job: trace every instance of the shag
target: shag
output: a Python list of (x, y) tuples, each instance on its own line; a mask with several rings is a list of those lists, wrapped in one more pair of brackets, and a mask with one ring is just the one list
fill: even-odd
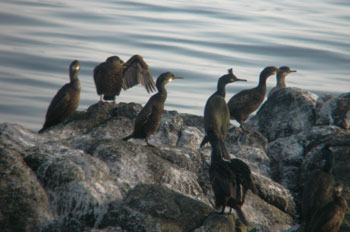
[(236, 81), (247, 81), (245, 80), (239, 79), (233, 74), (232, 69), (229, 69), (227, 74), (220, 77), (217, 83), (217, 91), (209, 97), (206, 103), (204, 111), (204, 124), (205, 130), (207, 135), (203, 139), (200, 145), (200, 147), (204, 146), (208, 141), (208, 133), (213, 134), (219, 138), (222, 147), (221, 151), (224, 158), (229, 159), (230, 157), (228, 153), (224, 144), (226, 139), (227, 132), (229, 127), (230, 119), (229, 110), (226, 103), (225, 98), (226, 93), (225, 92), (225, 87), (228, 83), (232, 83)]
[(310, 224), (308, 232), (337, 232), (342, 224), (347, 207), (347, 203), (345, 199), (341, 196), (342, 188), (342, 184), (337, 184), (334, 189), (334, 196), (333, 200), (320, 208), (316, 212), (313, 216)]
[[(251, 172), (249, 167), (246, 163), (241, 160), (237, 158), (230, 160), (230, 165), (231, 169), (235, 171), (236, 177), (236, 183), (241, 186), (242, 186), (242, 190), (243, 192), (242, 197), (240, 200), (241, 204), (243, 205), (245, 201), (247, 191), (250, 189), (254, 194), (258, 194), (256, 187), (253, 182)], [(230, 201), (229, 204), (230, 206)]]
[(277, 71), (276, 80), (277, 82), (275, 87), (270, 90), (269, 95), (268, 97), (272, 96), (273, 93), (282, 88), (286, 88), (286, 84), (285, 79), (287, 75), (293, 72), (297, 72), (297, 70), (291, 70), (290, 67), (286, 66), (282, 66), (281, 68), (280, 66), (278, 73)]
[(241, 128), (244, 129), (244, 123), (247, 119), (251, 113), (258, 109), (261, 104), (264, 100), (266, 92), (267, 87), (266, 82), (267, 78), (277, 73), (278, 69), (273, 66), (269, 66), (264, 69), (260, 74), (259, 82), (258, 86), (252, 89), (244, 90), (238, 93), (231, 98), (228, 103), (228, 107), (230, 112), (231, 119), (235, 119), (236, 121), (240, 123)]
[(235, 172), (231, 165), (230, 161), (223, 160), (221, 157), (222, 147), (220, 139), (214, 134), (208, 134), (208, 140), (211, 144), (212, 148), (211, 163), (209, 171), (210, 180), (212, 185), (213, 190), (215, 199), (215, 207), (218, 208), (222, 207), (221, 214), (224, 214), (226, 206), (230, 207), (229, 215), (231, 212), (232, 208), (234, 208), (241, 221), (248, 226), (248, 223), (241, 208), (242, 204), (241, 199), (241, 192), (240, 185), (237, 180), (238, 176)]
[(155, 85), (152, 77), (146, 63), (140, 55), (134, 55), (125, 63), (117, 56), (112, 56), (107, 58), (105, 62), (101, 63), (94, 68), (93, 75), (97, 93), (100, 97), (100, 102), (102, 102), (102, 95), (104, 100), (109, 101), (115, 101), (115, 96), (120, 94), (122, 88), (125, 90), (130, 88), (140, 83), (145, 87), (148, 93), (155, 91)]
[(332, 173), (334, 165), (334, 157), (330, 149), (330, 145), (326, 144), (321, 148), (322, 155), (325, 160), (321, 170), (317, 170), (312, 173), (308, 178), (304, 184), (302, 199), (302, 214), (306, 227), (308, 226), (312, 216), (321, 206), (331, 201), (333, 194), (334, 179)]
[(132, 134), (122, 139), (125, 141), (129, 140), (131, 138), (145, 138), (147, 144), (151, 146), (148, 140), (151, 135), (155, 133), (159, 126), (164, 108), (164, 104), (167, 97), (167, 91), (165, 85), (174, 79), (183, 79), (183, 77), (179, 77), (169, 72), (161, 74), (158, 78), (156, 82), (156, 86), (159, 92), (152, 96), (139, 113), (136, 118), (134, 126), (134, 130)]
[(44, 132), (48, 128), (62, 122), (69, 117), (75, 112), (78, 107), (80, 99), (81, 84), (78, 78), (78, 73), (80, 69), (80, 64), (78, 60), (74, 60), (70, 65), (69, 71), (70, 79), (70, 83), (65, 84), (56, 94), (52, 100), (47, 110), (45, 122), (42, 129), (38, 132), (40, 133)]

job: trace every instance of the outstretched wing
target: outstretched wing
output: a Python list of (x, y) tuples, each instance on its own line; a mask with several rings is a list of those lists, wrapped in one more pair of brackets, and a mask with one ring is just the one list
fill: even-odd
[(134, 55), (126, 62), (125, 67), (123, 80), (122, 85), (123, 89), (125, 90), (134, 86), (140, 83), (144, 86), (148, 93), (152, 92), (156, 90), (155, 85), (153, 78), (150, 73), (148, 66), (141, 56), (139, 55)]

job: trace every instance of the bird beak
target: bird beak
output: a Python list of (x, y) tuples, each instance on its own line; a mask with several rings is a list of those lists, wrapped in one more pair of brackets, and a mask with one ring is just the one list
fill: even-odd
[(184, 79), (184, 77), (179, 76), (175, 76), (171, 79)]
[(245, 79), (241, 79), (237, 78), (233, 81), (246, 81), (244, 82), (248, 81)]
[(290, 70), (290, 72), (297, 72), (297, 70)]

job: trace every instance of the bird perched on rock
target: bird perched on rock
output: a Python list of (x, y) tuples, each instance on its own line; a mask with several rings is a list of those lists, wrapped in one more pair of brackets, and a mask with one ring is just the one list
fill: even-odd
[(286, 66), (282, 66), (281, 68), (280, 66), (278, 73), (277, 71), (276, 80), (276, 86), (270, 90), (269, 95), (268, 97), (272, 96), (273, 93), (282, 88), (286, 88), (286, 84), (285, 79), (287, 75), (293, 72), (297, 72), (297, 70), (291, 70), (290, 67)]
[(222, 152), (222, 147), (220, 139), (216, 135), (212, 134), (208, 134), (208, 140), (211, 144), (212, 148), (211, 161), (209, 172), (210, 180), (213, 189), (215, 200), (215, 207), (218, 208), (222, 207), (221, 214), (225, 214), (225, 209), (228, 205), (230, 208), (229, 214), (230, 214), (233, 207), (242, 222), (247, 225), (248, 223), (241, 208), (242, 204), (241, 199), (241, 192), (240, 185), (237, 180), (238, 177), (231, 165), (230, 161), (223, 160), (221, 152)]
[(78, 60), (74, 60), (70, 65), (69, 72), (70, 79), (70, 83), (68, 83), (61, 87), (52, 100), (47, 110), (45, 122), (42, 128), (39, 132), (40, 134), (50, 127), (62, 122), (69, 117), (75, 112), (78, 107), (80, 99), (81, 84), (78, 78), (78, 73), (80, 69), (80, 64)]
[[(250, 169), (248, 165), (244, 162), (241, 160), (237, 158), (230, 160), (230, 165), (231, 169), (235, 171), (236, 177), (236, 183), (241, 186), (242, 192), (243, 192), (242, 197), (240, 200), (241, 204), (243, 205), (245, 201), (246, 195), (248, 190), (251, 190), (254, 194), (258, 194), (258, 192), (255, 185), (254, 185)], [(230, 206), (230, 201), (228, 205)]]
[(155, 91), (155, 85), (152, 77), (146, 63), (140, 55), (134, 55), (125, 63), (117, 56), (112, 56), (107, 58), (105, 62), (101, 63), (94, 68), (93, 75), (97, 93), (100, 97), (100, 102), (102, 102), (102, 95), (104, 100), (110, 100), (115, 101), (115, 96), (119, 96), (122, 87), (125, 90), (130, 88), (140, 83), (145, 87), (148, 93)]
[(235, 119), (236, 121), (240, 123), (241, 128), (244, 129), (244, 123), (247, 119), (251, 113), (258, 109), (261, 104), (264, 100), (266, 92), (267, 87), (266, 82), (267, 78), (277, 73), (278, 69), (274, 66), (265, 67), (260, 74), (258, 86), (252, 89), (244, 90), (240, 92), (235, 95), (229, 100), (228, 105), (229, 110), (231, 119)]
[(323, 206), (316, 211), (312, 217), (310, 224), (305, 232), (337, 232), (342, 224), (347, 207), (347, 203), (345, 199), (341, 196), (342, 188), (342, 184), (337, 184), (334, 189), (334, 196), (333, 200)]
[(239, 79), (233, 74), (232, 69), (229, 69), (227, 74), (220, 77), (217, 83), (217, 91), (209, 97), (206, 103), (204, 111), (204, 127), (207, 135), (203, 139), (201, 143), (200, 147), (204, 146), (208, 141), (208, 133), (211, 133), (218, 137), (220, 141), (222, 149), (222, 154), (224, 158), (229, 159), (230, 157), (228, 153), (224, 144), (226, 139), (227, 132), (229, 127), (230, 119), (229, 110), (226, 103), (225, 98), (226, 93), (225, 88), (228, 83), (232, 83), (236, 81), (247, 81), (245, 80)]
[(152, 96), (139, 113), (136, 118), (134, 126), (134, 130), (132, 134), (122, 139), (125, 141), (129, 140), (131, 138), (145, 138), (147, 144), (152, 146), (148, 140), (150, 136), (155, 133), (159, 126), (164, 108), (164, 104), (167, 97), (167, 91), (165, 85), (174, 79), (183, 79), (183, 77), (179, 77), (169, 72), (161, 74), (158, 78), (156, 82), (156, 86), (159, 92)]
[(302, 215), (307, 228), (313, 214), (322, 206), (327, 203), (331, 201), (333, 197), (333, 192), (334, 180), (332, 172), (334, 165), (334, 157), (330, 149), (330, 145), (326, 143), (321, 150), (323, 159), (325, 159), (324, 163), (321, 170), (317, 170), (312, 173), (307, 179), (304, 184), (303, 192), (302, 197)]

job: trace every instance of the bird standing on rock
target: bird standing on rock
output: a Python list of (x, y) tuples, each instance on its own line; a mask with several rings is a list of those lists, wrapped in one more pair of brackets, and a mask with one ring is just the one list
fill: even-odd
[(208, 141), (208, 135), (209, 133), (213, 134), (219, 138), (221, 144), (221, 148), (222, 154), (224, 158), (229, 159), (230, 157), (227, 151), (225, 144), (226, 137), (230, 122), (229, 110), (226, 103), (225, 98), (226, 93), (225, 88), (228, 83), (232, 83), (236, 81), (247, 81), (245, 80), (239, 79), (233, 74), (232, 69), (229, 69), (227, 74), (220, 77), (217, 83), (217, 91), (209, 97), (206, 103), (204, 111), (204, 124), (206, 135), (201, 142), (200, 147), (204, 146)]
[(131, 138), (145, 138), (147, 145), (154, 146), (149, 143), (148, 138), (149, 140), (150, 135), (154, 134), (159, 127), (164, 108), (164, 104), (167, 97), (167, 91), (165, 85), (174, 79), (183, 79), (183, 77), (179, 77), (169, 72), (161, 74), (158, 78), (156, 82), (156, 86), (159, 92), (152, 96), (139, 113), (136, 118), (134, 126), (134, 130), (132, 134), (122, 139), (125, 141), (129, 140)]
[(343, 188), (341, 184), (337, 184), (334, 189), (334, 195), (333, 200), (326, 204), (316, 211), (312, 217), (310, 224), (308, 227), (309, 229), (305, 232), (338, 232), (339, 229), (343, 221), (346, 209), (347, 209), (347, 203), (345, 199), (341, 196), (342, 188)]
[(323, 159), (325, 159), (325, 163), (323, 165), (321, 170), (317, 170), (312, 173), (305, 182), (304, 185), (302, 197), (302, 214), (306, 227), (308, 226), (313, 214), (321, 207), (325, 204), (332, 200), (333, 194), (334, 179), (332, 173), (334, 165), (334, 157), (330, 149), (330, 145), (326, 143), (321, 150)]
[[(237, 158), (230, 160), (230, 168), (235, 171), (237, 184), (241, 186), (243, 194), (241, 199), (240, 200), (240, 201), (242, 205), (244, 204), (247, 192), (250, 189), (254, 194), (258, 194), (258, 192), (252, 178), (251, 172), (249, 167), (246, 163), (241, 160)], [(228, 205), (230, 206), (230, 201)]]
[(100, 102), (102, 102), (102, 95), (104, 100), (108, 101), (109, 100), (115, 102), (115, 96), (119, 96), (122, 88), (125, 90), (130, 88), (140, 83), (145, 87), (148, 93), (155, 91), (155, 85), (152, 77), (146, 63), (140, 55), (134, 55), (125, 63), (117, 56), (112, 56), (107, 58), (106, 61), (96, 66), (93, 72), (94, 81), (96, 86), (97, 93), (100, 97)]
[(242, 205), (241, 200), (241, 191), (240, 186), (237, 182), (237, 177), (234, 171), (230, 166), (230, 162), (222, 159), (221, 154), (222, 147), (220, 139), (214, 135), (208, 135), (208, 140), (211, 144), (212, 149), (211, 158), (211, 162), (209, 170), (209, 174), (210, 180), (214, 194), (215, 200), (215, 207), (218, 208), (222, 207), (221, 214), (225, 214), (225, 209), (228, 205), (230, 208), (229, 214), (230, 214), (233, 207), (242, 222), (247, 225), (248, 223), (241, 208)]
[[(226, 206), (230, 207), (229, 214), (231, 214), (232, 207), (236, 211), (240, 219), (244, 224), (248, 225), (248, 223), (241, 208), (245, 200), (246, 193), (250, 188), (257, 195), (257, 191), (255, 186), (253, 183), (249, 166), (239, 159), (232, 159), (228, 161), (222, 159), (222, 147), (220, 139), (214, 134), (210, 133), (208, 136), (208, 140), (211, 144), (212, 148), (211, 160), (211, 164), (209, 170), (209, 174), (215, 198), (215, 207), (217, 208), (222, 207), (221, 215), (225, 212), (225, 208)], [(243, 196), (242, 193), (242, 187), (243, 189)]]
[(70, 79), (70, 83), (65, 84), (56, 94), (52, 100), (47, 110), (45, 122), (42, 129), (38, 132), (41, 133), (50, 127), (58, 124), (62, 122), (69, 117), (75, 112), (78, 107), (80, 99), (81, 84), (78, 78), (78, 73), (80, 69), (80, 64), (78, 60), (74, 60), (70, 65), (69, 72)]
[(280, 66), (278, 73), (277, 71), (276, 80), (277, 82), (275, 87), (270, 90), (269, 95), (268, 97), (272, 96), (273, 93), (282, 88), (286, 88), (287, 87), (286, 84), (285, 79), (287, 75), (293, 72), (297, 72), (297, 70), (291, 70), (290, 67), (286, 66), (282, 66), (281, 68)]
[(235, 119), (236, 121), (240, 123), (241, 128), (244, 129), (244, 123), (247, 119), (251, 113), (258, 109), (261, 104), (264, 100), (266, 92), (267, 87), (266, 82), (267, 78), (277, 73), (278, 69), (274, 66), (265, 67), (260, 74), (258, 86), (252, 89), (244, 90), (240, 92), (235, 95), (229, 100), (228, 105), (229, 110), (231, 119)]

